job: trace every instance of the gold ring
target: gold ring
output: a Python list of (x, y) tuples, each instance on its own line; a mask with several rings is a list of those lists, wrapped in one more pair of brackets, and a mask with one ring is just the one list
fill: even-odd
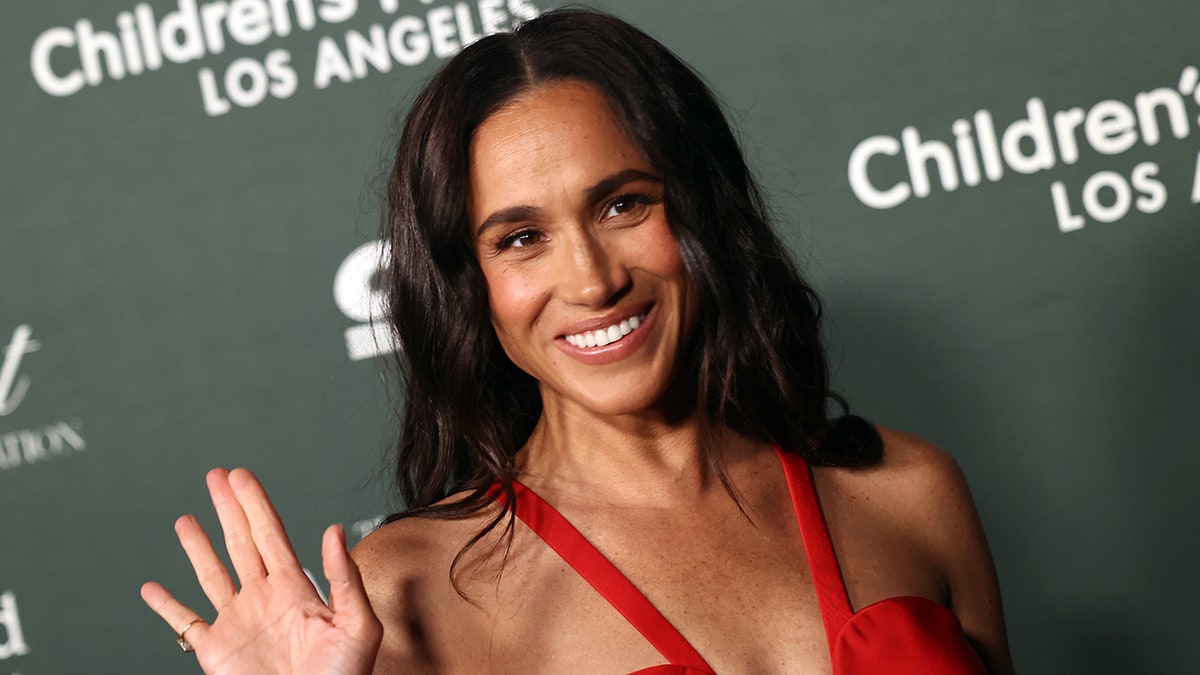
[(203, 619), (198, 618), (190, 621), (178, 632), (177, 643), (184, 652), (189, 653), (194, 652), (194, 647), (185, 637), (186, 632), (196, 623), (204, 623)]

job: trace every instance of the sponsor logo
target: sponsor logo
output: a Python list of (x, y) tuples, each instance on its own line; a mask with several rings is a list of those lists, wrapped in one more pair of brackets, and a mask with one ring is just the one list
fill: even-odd
[(0, 661), (30, 653), (30, 649), (25, 640), (19, 616), (16, 598), (15, 594), (10, 590), (0, 594)]
[(38, 350), (41, 346), (31, 338), (32, 330), (27, 324), (16, 327), (10, 342), (4, 352), (3, 363), (0, 367), (0, 416), (7, 416), (16, 410), (23, 400), (30, 386), (30, 377), (19, 375), (21, 363), (25, 355)]
[(300, 64), (288, 46), (271, 49), (261, 56), (243, 56), (223, 65), (198, 67), (197, 76), (204, 114), (217, 117), (237, 108), (251, 108), (269, 99), (289, 99), (307, 79), (315, 90), (327, 89), (332, 83), (362, 80), (372, 73), (389, 73), (394, 66), (414, 67), (434, 58), (444, 59), (485, 35), (506, 30), (540, 13), (529, 0), (496, 0), (450, 1), (421, 0), (402, 8), (399, 0), (382, 0), (366, 13), (384, 18), (363, 28), (350, 27), (363, 8), (376, 4), (347, 0), (215, 0), (176, 0), (175, 6), (160, 14), (144, 1), (99, 26), (86, 18), (42, 31), (31, 45), (29, 67), (35, 83), (50, 96), (67, 97), (89, 88), (173, 66), (212, 61), (231, 48), (256, 47), (268, 42), (312, 42), (303, 35), (320, 31), (312, 64)]
[(348, 356), (352, 360), (361, 360), (398, 351), (398, 340), (387, 319), (386, 292), (382, 285), (389, 258), (385, 244), (381, 241), (373, 241), (358, 247), (348, 255), (339, 267), (334, 277), (333, 294), (336, 305), (346, 317), (359, 323), (345, 330), (345, 342)]
[[(81, 422), (76, 419), (69, 421), (58, 421), (13, 431), (0, 431), (0, 472), (65, 456), (86, 450), (86, 443), (80, 432)], [(32, 328), (28, 325), (20, 325), (15, 330), (11, 340), (4, 350), (4, 359), (0, 369), (0, 416), (8, 416), (15, 412), (29, 392), (33, 379), (20, 371), (25, 356), (41, 349), (40, 343), (32, 338)]]
[[(1023, 115), (999, 129), (991, 111), (982, 109), (949, 125), (953, 140), (924, 136), (914, 125), (903, 128), (898, 136), (876, 135), (860, 141), (849, 155), (847, 174), (850, 188), (862, 204), (877, 209), (892, 209), (912, 199), (924, 199), (935, 193), (935, 183), (945, 192), (1001, 181), (1006, 175), (1039, 173), (1084, 160), (1090, 163), (1143, 146), (1153, 148), (1165, 140), (1185, 140), (1192, 132), (1193, 106), (1200, 105), (1200, 68), (1184, 67), (1177, 84), (1145, 90), (1132, 96), (1132, 103), (1114, 99), (1101, 100), (1088, 107), (1068, 107), (1050, 112), (1041, 97), (1028, 98)], [(1093, 173), (1077, 191), (1061, 180), (1050, 184), (1050, 198), (1059, 232), (1078, 231), (1089, 222), (1112, 223), (1122, 219), (1134, 209), (1146, 215), (1162, 211), (1169, 198), (1156, 161), (1143, 161), (1131, 167), (1126, 165)], [(1200, 155), (1190, 197), (1192, 204), (1200, 203)]]

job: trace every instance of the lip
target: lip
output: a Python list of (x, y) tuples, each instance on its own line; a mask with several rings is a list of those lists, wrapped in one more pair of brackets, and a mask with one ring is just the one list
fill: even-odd
[[(555, 339), (555, 344), (571, 358), (588, 365), (603, 365), (623, 359), (637, 350), (649, 334), (657, 318), (657, 305), (648, 305), (643, 307), (611, 313), (606, 316), (573, 324)], [(638, 328), (620, 340), (601, 347), (584, 348), (572, 345), (566, 341), (566, 335), (581, 333), (606, 327), (642, 313), (646, 313)]]

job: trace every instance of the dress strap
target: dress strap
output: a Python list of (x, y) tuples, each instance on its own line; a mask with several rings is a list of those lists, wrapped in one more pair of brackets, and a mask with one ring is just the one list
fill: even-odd
[(783, 451), (775, 447), (784, 469), (793, 505), (799, 525), (831, 651), (841, 628), (853, 613), (828, 530), (815, 490), (809, 466), (800, 455)]
[(516, 498), (516, 515), (566, 562), (627, 620), (673, 665), (686, 666), (712, 672), (711, 668), (685, 638), (638, 589), (563, 516), (551, 505), (521, 483), (514, 481), (513, 485)]

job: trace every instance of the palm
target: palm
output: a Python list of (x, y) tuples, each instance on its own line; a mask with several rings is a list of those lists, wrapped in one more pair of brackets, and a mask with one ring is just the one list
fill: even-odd
[[(296, 559), (279, 520), (257, 480), (243, 469), (230, 474), (216, 469), (209, 474), (209, 487), (223, 528), (230, 557), (242, 587), (238, 590), (196, 520), (188, 515), (177, 521), (176, 529), (202, 587), (219, 614), (211, 626), (199, 622), (187, 630), (186, 639), (194, 645), (199, 662), (205, 673), (227, 675), (285, 673), (359, 674), (371, 672), (382, 631), (368, 603), (358, 572), (346, 553), (341, 527), (327, 529), (322, 546), (325, 573), (331, 584), (331, 607), (324, 604)], [(151, 582), (142, 588), (146, 602), (178, 631), (197, 615), (173, 599), (160, 585)]]

